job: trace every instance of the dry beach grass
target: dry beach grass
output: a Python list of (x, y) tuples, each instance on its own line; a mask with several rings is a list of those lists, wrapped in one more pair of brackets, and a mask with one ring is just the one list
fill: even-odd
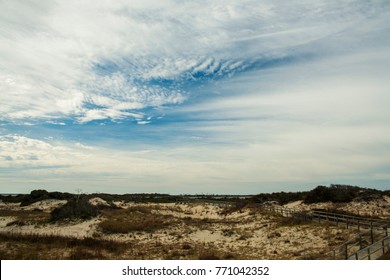
[[(0, 255), (2, 259), (322, 259), (334, 247), (357, 233), (354, 229), (347, 229), (330, 224), (293, 220), (263, 210), (253, 205), (227, 205), (202, 202), (172, 203), (137, 203), (118, 201), (110, 204), (102, 199), (92, 198), (89, 203), (99, 206), (105, 205), (98, 216), (82, 220), (75, 219), (56, 221), (50, 220), (49, 211), (64, 204), (54, 200), (34, 203), (27, 207), (21, 207), (17, 204), (0, 203)], [(298, 202), (288, 207), (305, 207)]]

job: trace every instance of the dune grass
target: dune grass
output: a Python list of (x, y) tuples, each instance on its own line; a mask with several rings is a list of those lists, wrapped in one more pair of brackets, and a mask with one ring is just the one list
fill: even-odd
[(0, 233), (0, 239), (1, 243), (0, 250), (0, 258), (3, 259), (98, 259), (107, 258), (112, 255), (117, 255), (123, 252), (124, 248), (123, 244), (115, 241), (97, 239), (89, 237), (83, 238), (78, 238), (55, 235), (25, 234), (9, 232), (7, 233)]
[(173, 220), (173, 216), (164, 215), (160, 215), (156, 213), (152, 213), (150, 209), (146, 207), (133, 207), (135, 208), (123, 209), (112, 209), (103, 211), (102, 216), (104, 220), (97, 226), (105, 233), (113, 234), (118, 233), (124, 234), (136, 231), (154, 232), (154, 231), (168, 227), (172, 224)]
[(36, 224), (41, 223), (45, 223), (49, 221), (50, 219), (50, 214), (37, 209), (35, 210), (11, 210), (1, 209), (0, 212), (0, 217), (13, 217), (16, 219), (12, 222), (8, 224), (10, 225), (14, 224), (19, 225)]

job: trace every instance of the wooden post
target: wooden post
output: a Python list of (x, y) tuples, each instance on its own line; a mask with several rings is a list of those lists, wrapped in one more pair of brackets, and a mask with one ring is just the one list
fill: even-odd
[(348, 259), (348, 244), (345, 244), (345, 259)]
[(336, 223), (337, 227), (339, 225), (339, 221), (337, 216), (336, 218)]
[(371, 244), (375, 243), (374, 242), (374, 238), (373, 227), (372, 221), (370, 224), (371, 231), (370, 229)]
[(367, 249), (368, 255), (368, 260), (372, 260), (371, 259), (370, 247), (369, 245)]
[(382, 251), (384, 255), (385, 253), (385, 242), (383, 238), (381, 244), (382, 242)]
[(349, 221), (347, 216), (346, 221), (346, 227), (348, 230), (349, 226), (349, 222), (348, 224)]
[(360, 231), (360, 220), (358, 218), (358, 231)]

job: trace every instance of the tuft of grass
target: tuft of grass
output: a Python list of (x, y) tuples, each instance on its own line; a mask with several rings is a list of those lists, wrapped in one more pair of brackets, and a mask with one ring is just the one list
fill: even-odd
[(76, 247), (72, 249), (70, 254), (69, 257), (70, 260), (93, 260), (104, 259), (105, 257), (101, 250), (97, 249), (91, 250), (92, 249), (87, 249), (83, 247)]
[(153, 208), (152, 206), (138, 205), (134, 205), (127, 209), (128, 212), (137, 212), (145, 214), (151, 214), (152, 212), (152, 208)]
[(219, 213), (219, 215), (225, 216), (236, 212), (240, 212), (240, 214), (247, 205), (245, 202), (237, 202), (233, 205), (227, 206), (222, 209)]
[(198, 248), (198, 259), (201, 260), (214, 260), (233, 259), (238, 259), (238, 258), (234, 253), (230, 252), (229, 253), (221, 252), (216, 249), (212, 247), (202, 247)]
[(295, 226), (310, 225), (315, 225), (312, 221), (308, 220), (293, 218), (284, 217), (280, 217), (280, 219), (278, 219), (278, 226), (291, 227)]
[(182, 249), (184, 250), (188, 250), (192, 249), (192, 246), (190, 244), (186, 243), (182, 245)]
[(210, 251), (212, 252), (205, 251), (207, 252), (201, 252), (198, 257), (199, 260), (219, 260), (221, 259), (218, 254), (215, 254), (217, 253)]

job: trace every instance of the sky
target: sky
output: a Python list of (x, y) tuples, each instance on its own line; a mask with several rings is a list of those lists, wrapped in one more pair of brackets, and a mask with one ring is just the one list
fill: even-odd
[(103, 1), (81, 0), (0, 0), (0, 193), (26, 193), (36, 189), (74, 192), (80, 188), (83, 192), (130, 193), (210, 194), (254, 194), (265, 192), (309, 190), (318, 185), (348, 184), (389, 190), (390, 181), (390, 0), (302, 0), (292, 1), (270, 0), (202, 0), (194, 1), (172, 0), (131, 0)]

